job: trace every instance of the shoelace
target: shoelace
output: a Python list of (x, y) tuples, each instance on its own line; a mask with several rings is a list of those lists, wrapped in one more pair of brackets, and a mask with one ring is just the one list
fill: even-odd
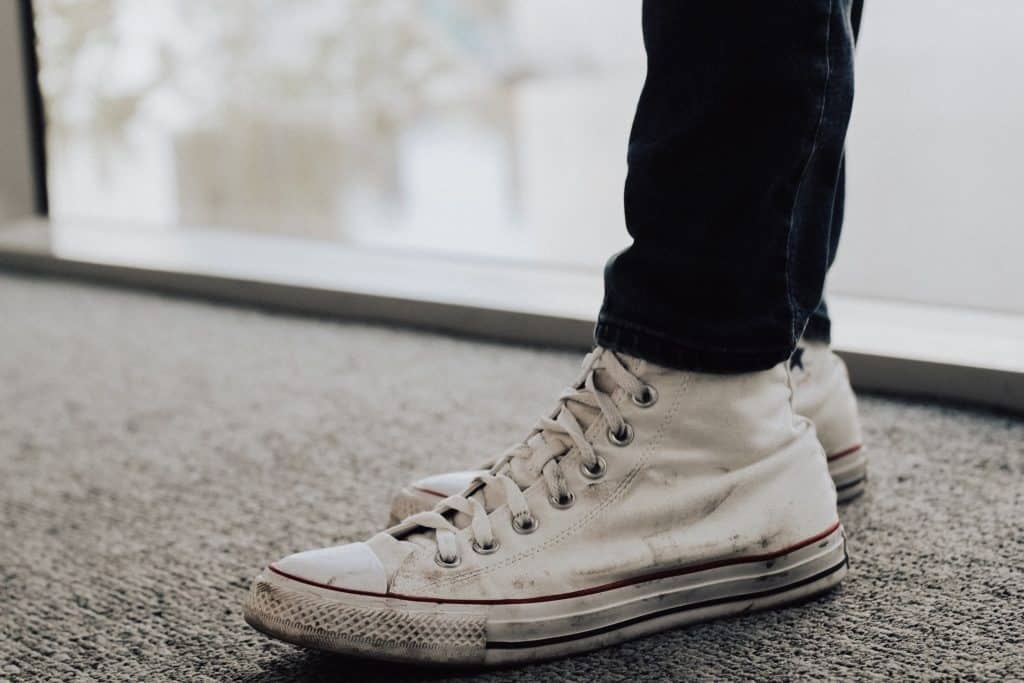
[[(526, 440), (506, 452), (487, 473), (479, 477), (473, 491), (489, 487), (497, 489), (510, 510), (513, 529), (523, 535), (537, 529), (538, 522), (530, 510), (521, 486), (509, 475), (512, 462), (520, 459), (527, 472), (541, 472), (547, 488), (551, 504), (557, 508), (568, 508), (576, 498), (568, 486), (560, 461), (575, 445), (580, 454), (582, 473), (590, 479), (601, 478), (607, 465), (596, 453), (577, 418), (567, 407), (574, 403), (598, 409), (607, 421), (609, 442), (623, 447), (633, 439), (633, 431), (610, 396), (597, 386), (595, 376), (598, 371), (607, 373), (615, 385), (627, 391), (638, 406), (644, 407), (654, 404), (656, 392), (631, 373), (613, 352), (598, 347), (584, 359), (582, 377), (560, 395), (557, 408), (548, 416), (540, 419)], [(437, 509), (462, 513), (469, 516), (473, 550), (484, 555), (498, 549), (489, 515), (479, 496), (454, 495), (445, 499)], [(436, 561), (440, 566), (453, 567), (461, 562), (456, 535), (459, 530), (447, 517), (435, 510), (412, 515), (403, 523), (434, 530), (437, 548)]]

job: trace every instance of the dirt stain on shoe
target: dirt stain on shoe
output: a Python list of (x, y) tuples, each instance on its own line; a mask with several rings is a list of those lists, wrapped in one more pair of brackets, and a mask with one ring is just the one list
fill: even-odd
[(734, 485), (729, 488), (721, 495), (707, 502), (700, 511), (700, 517), (708, 517), (718, 509), (733, 494), (738, 485)]
[(771, 534), (765, 534), (758, 540), (758, 544), (762, 549), (767, 548), (778, 538), (782, 531), (777, 531)]

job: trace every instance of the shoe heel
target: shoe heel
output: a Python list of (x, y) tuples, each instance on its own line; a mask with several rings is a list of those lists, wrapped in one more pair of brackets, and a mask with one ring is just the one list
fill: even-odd
[(845, 503), (859, 496), (865, 491), (867, 482), (867, 451), (863, 446), (858, 446), (829, 457), (828, 462), (829, 473), (835, 485), (837, 494), (837, 502)]

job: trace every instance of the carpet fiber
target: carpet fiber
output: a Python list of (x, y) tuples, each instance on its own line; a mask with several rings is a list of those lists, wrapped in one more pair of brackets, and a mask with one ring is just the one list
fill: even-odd
[[(267, 639), (244, 624), (240, 609), (251, 578), (266, 562), (296, 550), (368, 537), (385, 523), (390, 496), (409, 478), (478, 462), (521, 436), (577, 371), (579, 354), (516, 348), (396, 329), (290, 317), (59, 281), (4, 275), (0, 285), (0, 680), (388, 680), (469, 678), (472, 673), (384, 666), (301, 650)], [(888, 398), (863, 397), (862, 412), (872, 459), (869, 493), (841, 510), (850, 541), (852, 571), (840, 590), (802, 606), (691, 627), (566, 660), (478, 674), (485, 680), (846, 679), (948, 677), (1019, 678), (1024, 670), (1024, 423), (1012, 417)]]

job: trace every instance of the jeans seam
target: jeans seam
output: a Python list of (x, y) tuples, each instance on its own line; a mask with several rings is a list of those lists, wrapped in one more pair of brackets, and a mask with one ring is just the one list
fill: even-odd
[(793, 225), (798, 200), (811, 162), (817, 149), (817, 145), (824, 119), (827, 98), (831, 75), (831, 61), (830, 57), (831, 41), (831, 20), (833, 13), (834, 0), (830, 0), (827, 19), (825, 49), (826, 67), (826, 73), (819, 108), (818, 120), (811, 141), (811, 147), (803, 166), (794, 194), (794, 198), (792, 203), (786, 240), (785, 267), (784, 274), (786, 286), (786, 295), (789, 303), (791, 315), (791, 343), (795, 343), (798, 338), (796, 330), (798, 304), (793, 294), (791, 272), (792, 257), (791, 252)]

